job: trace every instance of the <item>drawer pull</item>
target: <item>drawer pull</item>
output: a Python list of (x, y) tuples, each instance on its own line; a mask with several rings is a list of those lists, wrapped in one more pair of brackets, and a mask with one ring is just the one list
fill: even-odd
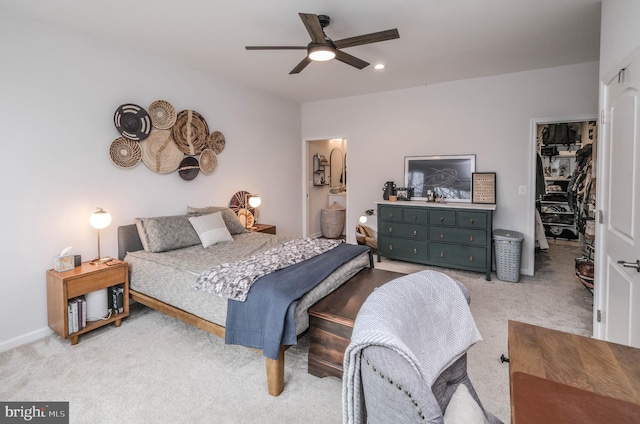
[(444, 253), (442, 250), (440, 253), (440, 257), (443, 258), (444, 257)]
[(444, 239), (444, 233), (441, 233), (440, 236), (441, 239)]
[(417, 221), (418, 219), (417, 215), (414, 215), (413, 218), (414, 221)]
[(414, 230), (413, 232), (413, 236), (417, 236), (417, 230)]
[(473, 262), (474, 259), (473, 256), (470, 256), (469, 259), (470, 262)]
[(469, 220), (470, 224), (474, 224), (474, 219), (472, 218)]
[(391, 212), (390, 211), (389, 216), (390, 219), (393, 218), (393, 213)]
[(473, 242), (474, 238), (471, 234), (469, 237), (469, 241), (472, 242)]
[(418, 253), (416, 248), (414, 248), (413, 251), (414, 254), (417, 254)]
[(392, 233), (393, 231), (393, 227), (389, 227), (388, 232), (388, 233)]
[(389, 245), (389, 251), (393, 251), (393, 245)]
[(440, 219), (441, 222), (445, 221), (444, 220), (444, 216), (441, 216)]

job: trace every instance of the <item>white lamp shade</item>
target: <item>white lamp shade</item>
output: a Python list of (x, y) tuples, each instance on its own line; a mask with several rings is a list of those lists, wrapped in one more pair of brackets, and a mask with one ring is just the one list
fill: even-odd
[(260, 206), (261, 204), (261, 198), (257, 195), (252, 195), (251, 197), (250, 195), (248, 202), (251, 207), (256, 208)]
[(90, 225), (94, 228), (99, 230), (108, 227), (112, 219), (111, 215), (100, 208), (90, 216)]
[(310, 49), (308, 56), (311, 60), (318, 61), (327, 61), (335, 58), (336, 54), (334, 50), (329, 47), (321, 46)]

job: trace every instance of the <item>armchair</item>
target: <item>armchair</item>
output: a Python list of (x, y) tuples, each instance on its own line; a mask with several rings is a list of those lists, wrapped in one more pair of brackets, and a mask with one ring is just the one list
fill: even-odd
[(462, 422), (469, 424), (476, 422), (496, 424), (502, 422), (484, 409), (467, 374), (467, 349), (481, 339), (468, 306), (469, 296), (464, 285), (439, 272), (424, 271), (396, 279), (380, 287), (365, 301), (355, 321), (351, 342), (345, 352), (343, 384), (343, 420), (345, 424), (367, 423), (437, 423)]

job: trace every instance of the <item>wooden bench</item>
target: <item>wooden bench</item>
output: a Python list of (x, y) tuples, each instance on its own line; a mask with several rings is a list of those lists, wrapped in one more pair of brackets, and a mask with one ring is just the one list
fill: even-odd
[(357, 314), (367, 297), (378, 287), (405, 274), (370, 268), (365, 268), (336, 290), (313, 305), (308, 311), (310, 341), (308, 359), (308, 373), (322, 378), (329, 375), (342, 378), (344, 352), (350, 341), (354, 323)]

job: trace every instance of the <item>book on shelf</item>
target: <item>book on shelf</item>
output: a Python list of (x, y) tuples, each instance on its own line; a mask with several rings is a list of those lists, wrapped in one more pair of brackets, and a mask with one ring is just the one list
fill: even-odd
[(71, 334), (81, 330), (86, 326), (86, 301), (84, 296), (80, 296), (68, 300), (68, 330), (69, 334)]
[(111, 309), (114, 314), (119, 314), (124, 312), (123, 296), (124, 290), (121, 286), (113, 286), (109, 288), (109, 293), (110, 305)]

